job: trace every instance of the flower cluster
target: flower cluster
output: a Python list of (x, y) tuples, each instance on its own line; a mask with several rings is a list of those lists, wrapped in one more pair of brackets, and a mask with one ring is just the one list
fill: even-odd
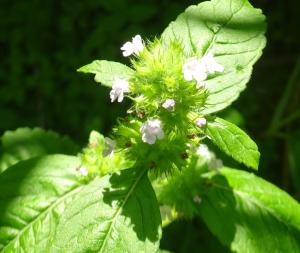
[[(204, 106), (208, 93), (204, 84), (210, 74), (224, 71), (223, 66), (216, 61), (212, 52), (208, 52), (201, 58), (194, 56), (186, 55), (180, 42), (174, 41), (167, 46), (158, 40), (151, 42), (146, 46), (140, 35), (136, 35), (131, 41), (125, 43), (121, 48), (124, 57), (135, 56), (130, 58), (132, 66), (135, 71), (133, 75), (126, 80), (115, 75), (110, 95), (111, 102), (122, 102), (126, 93), (134, 101), (133, 106), (127, 111), (130, 113), (127, 121), (122, 121), (119, 126), (114, 131), (118, 137), (116, 142), (108, 138), (105, 140), (106, 148), (103, 152), (103, 156), (112, 155), (114, 150), (117, 146), (130, 150), (131, 155), (137, 160), (139, 156), (142, 158), (149, 155), (149, 159), (156, 160), (166, 161), (168, 157), (173, 156), (173, 154), (168, 152), (168, 147), (170, 147), (178, 153), (180, 158), (175, 164), (178, 164), (187, 157), (186, 150), (186, 145), (194, 139), (189, 136), (196, 136), (207, 123), (205, 118), (201, 115), (201, 110)], [(151, 145), (156, 144), (156, 153), (160, 153), (160, 157), (156, 157), (152, 151), (144, 146), (145, 153), (141, 154), (140, 142)], [(164, 164), (165, 167), (172, 167), (172, 164)], [(158, 140), (164, 140), (162, 143)]]

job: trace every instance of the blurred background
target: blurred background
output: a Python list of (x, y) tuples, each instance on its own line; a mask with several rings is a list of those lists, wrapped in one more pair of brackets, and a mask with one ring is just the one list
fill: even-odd
[[(16, 1), (0, 0), (0, 136), (6, 131), (26, 126), (50, 129), (69, 136), (81, 145), (86, 144), (90, 130), (94, 129), (104, 134), (109, 132), (117, 117), (126, 114), (126, 104), (111, 104), (108, 97), (109, 90), (95, 83), (92, 75), (77, 74), (76, 69), (96, 59), (106, 59), (127, 63), (119, 49), (122, 44), (137, 33), (150, 39), (160, 35), (166, 26), (189, 5), (199, 3), (199, 1), (177, 0), (87, 0), (83, 1), (61, 0), (20, 0)], [(237, 124), (248, 132), (257, 143), (262, 154), (259, 175), (274, 183), (291, 194), (295, 198), (300, 199), (300, 22), (300, 0), (253, 0), (251, 4), (264, 10), (268, 20), (267, 46), (262, 57), (255, 66), (253, 76), (247, 88), (230, 108), (219, 114), (227, 119)], [(227, 252), (218, 243), (198, 219), (191, 222), (181, 221), (166, 227), (161, 247), (178, 252), (199, 252), (200, 247), (204, 252)], [(225, 164), (234, 164), (229, 159)]]

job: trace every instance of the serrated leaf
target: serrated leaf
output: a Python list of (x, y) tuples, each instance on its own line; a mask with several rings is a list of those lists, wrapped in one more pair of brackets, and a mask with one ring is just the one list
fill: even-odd
[(154, 192), (144, 170), (137, 170), (131, 169), (122, 171), (119, 175), (115, 174), (101, 178), (96, 178), (86, 184), (82, 184), (76, 175), (76, 169), (80, 164), (78, 158), (60, 155), (54, 155), (41, 158), (35, 158), (21, 162), (10, 168), (0, 175), (0, 253), (15, 252), (66, 252), (70, 253), (75, 252), (156, 252), (158, 248), (158, 242), (160, 238), (160, 219), (158, 206)]
[(206, 132), (207, 135), (211, 140), (217, 146), (228, 155), (235, 159), (235, 160), (244, 164), (247, 166), (257, 170), (259, 162), (260, 154), (257, 146), (255, 142), (243, 131), (235, 125), (231, 123), (220, 118), (216, 118), (212, 121), (207, 123)]
[(132, 69), (125, 65), (117, 62), (102, 60), (96, 60), (91, 63), (80, 68), (77, 71), (85, 73), (90, 73), (95, 74), (95, 81), (101, 83), (107, 87), (111, 87), (115, 78), (118, 78), (128, 80), (132, 75), (134, 71)]
[(286, 193), (275, 186), (252, 174), (243, 171), (225, 168), (217, 172), (212, 172), (205, 175), (200, 194), (202, 201), (199, 207), (199, 212), (209, 228), (224, 244), (230, 247), (233, 252), (244, 253), (287, 252), (291, 252), (295, 253), (300, 252), (300, 205), (291, 197)]
[[(120, 175), (115, 174), (110, 177), (107, 176), (93, 182), (81, 193), (73, 203), (71, 203), (61, 218), (61, 222), (57, 227), (57, 232), (53, 242), (55, 246), (55, 252), (133, 252), (154, 252), (158, 249), (160, 236), (160, 216), (158, 206), (155, 195), (147, 176), (143, 170), (130, 169), (121, 171)], [(76, 246), (74, 250), (74, 243)]]
[(210, 77), (208, 80), (204, 81), (205, 87), (209, 90), (209, 94), (202, 114), (209, 114), (221, 110), (230, 105), (233, 101), (237, 99), (241, 91), (245, 90), (246, 84), (250, 78), (252, 70), (254, 64), (262, 54), (262, 50), (265, 46), (266, 40), (264, 35), (265, 31), (265, 18), (260, 9), (253, 8), (247, 0), (214, 0), (201, 3), (199, 5), (190, 7), (165, 29), (162, 35), (163, 42), (168, 43), (173, 40), (181, 41), (185, 48), (186, 54), (190, 56), (199, 55), (203, 55), (210, 51), (214, 54), (216, 61), (224, 66), (224, 72)]
[(82, 188), (75, 173), (80, 163), (77, 158), (63, 155), (52, 155), (50, 156), (40, 157), (22, 161), (4, 171), (0, 176), (0, 253), (15, 252), (44, 252), (52, 234), (55, 232), (55, 228), (60, 216), (67, 205), (72, 199)]
[(203, 173), (203, 168), (198, 166), (191, 166), (175, 173), (165, 181), (163, 189), (159, 187), (158, 196), (159, 203), (175, 207), (178, 212), (185, 216), (200, 215), (203, 219), (212, 233), (219, 238), (223, 244), (231, 248), (232, 252), (243, 253), (288, 252), (300, 252), (300, 205), (290, 196), (286, 193), (270, 183), (250, 173), (240, 170), (228, 168), (224, 168), (214, 171)]
[(52, 131), (46, 131), (40, 128), (36, 128), (32, 129), (28, 128), (20, 128), (14, 131), (8, 131), (4, 133), (0, 140), (0, 173), (4, 171), (4, 170), (20, 161), (42, 155), (59, 153), (71, 155), (75, 155), (80, 149), (72, 140), (65, 136), (61, 136), (56, 133)]

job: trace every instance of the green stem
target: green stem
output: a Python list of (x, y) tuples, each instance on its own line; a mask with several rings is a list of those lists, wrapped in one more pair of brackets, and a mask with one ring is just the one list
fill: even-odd
[(271, 122), (268, 132), (275, 131), (273, 130), (278, 129), (278, 125), (282, 125), (282, 121), (281, 123), (280, 121), (283, 115), (290, 100), (291, 95), (293, 94), (293, 90), (296, 83), (298, 79), (300, 72), (300, 58), (299, 58), (296, 63), (296, 64), (285, 89), (278, 106), (277, 107)]
[(294, 112), (286, 118), (282, 120), (273, 128), (270, 128), (269, 131), (270, 132), (272, 133), (276, 131), (286, 125), (299, 118), (300, 116), (300, 110), (298, 110)]

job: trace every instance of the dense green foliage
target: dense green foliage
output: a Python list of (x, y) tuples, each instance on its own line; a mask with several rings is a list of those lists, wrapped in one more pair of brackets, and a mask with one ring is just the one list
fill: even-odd
[[(9, 36), (0, 35), (0, 45), (4, 45), (5, 58), (0, 73), (0, 118), (0, 131), (4, 132), (0, 139), (0, 252), (168, 252), (161, 249), (167, 249), (173, 252), (267, 252), (300, 252), (300, 204), (286, 192), (247, 170), (259, 168), (259, 174), (279, 185), (297, 198), (300, 188), (299, 179), (300, 153), (299, 130), (292, 124), (299, 119), (299, 95), (300, 61), (297, 62), (285, 88), (272, 85), (288, 75), (289, 68), (283, 68), (275, 73), (268, 62), (276, 51), (276, 66), (285, 66), (277, 58), (294, 48), (286, 66), (291, 66), (297, 57), (297, 30), (286, 35), (284, 44), (280, 39), (281, 33), (272, 33), (280, 18), (268, 11), (268, 3), (263, 1), (269, 22), (269, 44), (265, 57), (258, 66), (257, 74), (252, 75), (253, 65), (261, 55), (266, 42), (264, 34), (266, 27), (265, 18), (260, 9), (254, 7), (246, 0), (213, 0), (191, 6), (175, 18), (186, 5), (182, 2), (158, 1), (138, 3), (131, 1), (89, 1), (85, 3), (50, 2), (40, 6), (36, 1), (29, 4), (2, 2), (0, 13), (9, 17), (1, 23)], [(136, 51), (129, 61), (118, 62), (120, 45), (137, 33), (143, 34), (143, 49)], [(70, 139), (40, 128), (20, 128), (14, 131), (3, 131), (20, 125), (37, 126), (54, 129), (68, 134), (80, 144), (90, 132), (89, 142), (84, 149)], [(203, 79), (186, 77), (186, 66), (191, 59), (207, 71)], [(235, 103), (251, 77), (255, 80), (250, 85), (250, 92)], [(118, 119), (108, 138), (93, 129), (107, 133), (120, 114), (126, 111), (128, 116)], [(91, 80), (76, 73), (76, 68), (79, 72), (95, 74), (94, 79), (99, 85), (91, 86)], [(122, 102), (124, 95), (133, 101), (130, 108), (127, 103), (112, 105), (108, 98)], [(120, 98), (120, 81), (129, 84)], [(285, 30), (289, 21), (292, 29), (294, 15), (282, 24)], [(265, 104), (269, 100), (279, 100), (277, 106)], [(255, 133), (252, 140), (246, 133), (245, 128)], [(170, 98), (175, 104), (169, 107), (163, 106)], [(56, 30), (56, 43), (48, 41)], [(59, 14), (54, 22), (52, 15), (57, 10)], [(280, 45), (282, 52), (275, 49)], [(39, 37), (37, 31), (43, 31)]]

